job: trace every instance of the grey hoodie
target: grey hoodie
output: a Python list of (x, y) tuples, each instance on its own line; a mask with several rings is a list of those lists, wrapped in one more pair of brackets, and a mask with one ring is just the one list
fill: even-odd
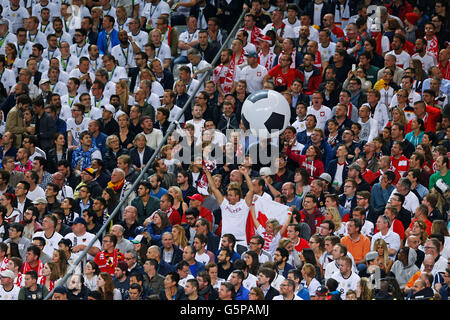
[(400, 260), (395, 261), (391, 268), (391, 272), (394, 273), (396, 279), (399, 285), (403, 290), (406, 284), (411, 278), (419, 269), (415, 264), (417, 259), (417, 255), (416, 251), (410, 248), (408, 255), (408, 265), (404, 266)]

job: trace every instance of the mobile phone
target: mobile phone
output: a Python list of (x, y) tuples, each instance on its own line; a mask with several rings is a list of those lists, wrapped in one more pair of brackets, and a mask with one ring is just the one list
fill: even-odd
[(356, 64), (352, 64), (352, 71), (355, 71), (356, 69)]

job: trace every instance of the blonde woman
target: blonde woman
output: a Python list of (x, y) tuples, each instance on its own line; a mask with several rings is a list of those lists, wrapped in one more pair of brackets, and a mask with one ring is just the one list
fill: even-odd
[(129, 93), (128, 85), (127, 84), (127, 80), (121, 79), (120, 81), (116, 83), (116, 93), (119, 97), (120, 99), (120, 103), (122, 107), (122, 111), (123, 111), (128, 114), (129, 112), (129, 106), (130, 106), (134, 105), (134, 99)]
[(309, 263), (305, 263), (301, 269), (301, 273), (303, 277), (301, 284), (309, 291), (310, 295), (311, 296), (315, 296), (317, 288), (321, 285), (319, 281), (315, 278), (316, 274), (316, 267), (313, 265)]
[(376, 240), (375, 241), (373, 245), (372, 250), (377, 252), (379, 256), (378, 258), (380, 262), (380, 268), (384, 269), (386, 273), (387, 274), (390, 270), (394, 261), (390, 259), (389, 260), (388, 249), (386, 242), (382, 239), (381, 238)]
[(188, 207), (188, 205), (184, 202), (181, 189), (177, 186), (173, 186), (169, 187), (168, 192), (174, 199), (173, 208), (177, 210), (180, 214), (181, 215), (183, 215), (185, 211)]
[(162, 159), (163, 159), (169, 173), (175, 173), (176, 166), (177, 167), (181, 169), (182, 164), (181, 163), (178, 159), (173, 158), (173, 147), (171, 144), (167, 144), (161, 148), (160, 155)]
[(345, 233), (345, 225), (342, 221), (341, 217), (337, 208), (331, 207), (325, 209), (325, 213), (324, 215), (326, 220), (330, 220), (334, 223), (335, 227), (335, 229), (334, 233), (339, 236), (343, 236)]
[(174, 245), (178, 246), (181, 250), (185, 250), (184, 249), (188, 243), (185, 232), (184, 228), (181, 225), (177, 224), (173, 226), (172, 225), (172, 229), (173, 241)]
[(392, 126), (393, 123), (398, 122), (402, 124), (406, 129), (407, 124), (408, 124), (405, 113), (403, 110), (397, 107), (394, 107), (391, 112), (392, 114), (392, 121), (389, 121), (386, 126), (388, 127)]

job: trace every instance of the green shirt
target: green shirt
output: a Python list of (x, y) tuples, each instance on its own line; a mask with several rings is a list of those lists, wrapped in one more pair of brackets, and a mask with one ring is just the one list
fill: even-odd
[(372, 87), (374, 86), (377, 81), (378, 74), (379, 68), (376, 67), (372, 65), (371, 64), (369, 68), (365, 70), (366, 72), (366, 79), (372, 83)]
[(431, 190), (439, 179), (443, 179), (446, 184), (450, 186), (450, 169), (445, 176), (441, 176), (439, 171), (430, 176), (429, 185), (429, 189)]

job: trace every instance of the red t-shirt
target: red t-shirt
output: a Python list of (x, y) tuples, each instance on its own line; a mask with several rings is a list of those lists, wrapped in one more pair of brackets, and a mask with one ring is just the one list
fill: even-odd
[[(426, 114), (423, 119), (425, 128), (425, 132), (429, 131), (436, 132), (437, 124), (440, 118), (441, 114), (441, 110), (437, 108), (427, 105), (426, 108)], [(413, 129), (411, 129), (411, 124), (412, 120), (411, 119), (407, 125), (406, 131), (409, 132)]]
[(299, 238), (299, 242), (298, 243), (295, 247), (296, 251), (300, 253), (301, 252), (302, 252), (304, 248), (309, 248), (309, 242), (302, 238)]
[(398, 159), (397, 159), (392, 156), (391, 157), (391, 164), (398, 172), (400, 176), (404, 176), (402, 175), (409, 170), (409, 162), (407, 158), (403, 155)]
[(275, 87), (276, 86), (281, 86), (286, 85), (289, 89), (294, 79), (301, 78), (302, 78), (302, 75), (300, 71), (296, 69), (290, 68), (288, 72), (286, 73), (282, 73), (281, 66), (277, 65), (268, 72), (269, 76), (273, 78)]

